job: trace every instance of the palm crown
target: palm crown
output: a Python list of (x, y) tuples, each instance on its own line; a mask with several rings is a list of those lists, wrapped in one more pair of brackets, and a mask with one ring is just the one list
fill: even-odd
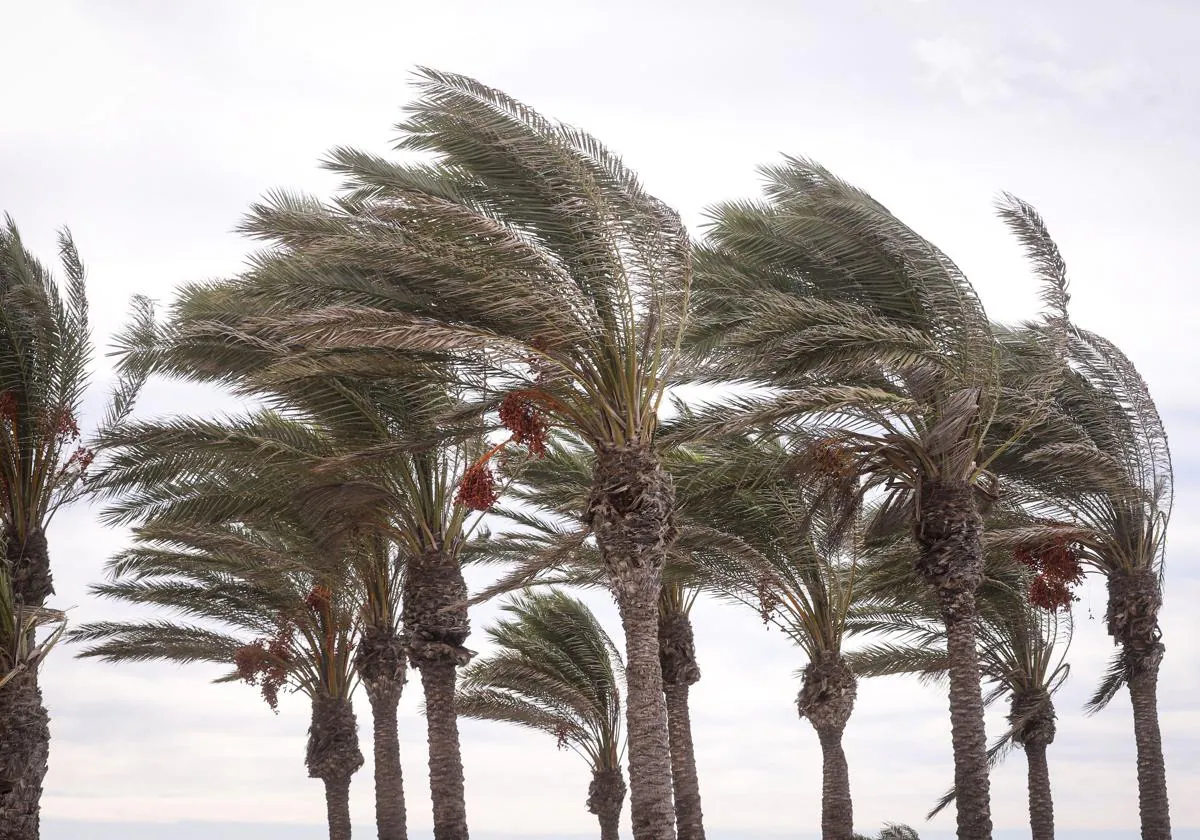
[(555, 736), (560, 747), (578, 752), (593, 770), (620, 769), (622, 752), (621, 693), (622, 666), (618, 650), (593, 614), (582, 602), (554, 589), (517, 598), (501, 607), (508, 617), (487, 630), (489, 642), (497, 647), (495, 652), (465, 668), (456, 703), (464, 716), (514, 723)]

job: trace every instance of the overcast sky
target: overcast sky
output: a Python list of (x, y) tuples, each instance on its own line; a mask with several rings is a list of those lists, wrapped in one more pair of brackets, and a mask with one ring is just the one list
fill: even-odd
[[(1039, 207), (1071, 266), (1075, 320), (1118, 341), (1149, 380), (1172, 435), (1178, 490), (1169, 548), (1160, 706), (1176, 837), (1200, 821), (1200, 667), (1200, 566), (1200, 445), (1195, 238), (1199, 226), (1200, 6), (1190, 0), (959, 2), (948, 0), (739, 0), (350, 2), (159, 2), (155, 0), (0, 0), (0, 209), (13, 214), (29, 244), (50, 260), (56, 227), (69, 224), (88, 266), (97, 343), (117, 329), (132, 293), (168, 300), (176, 284), (237, 272), (249, 245), (231, 232), (247, 205), (273, 186), (327, 193), (332, 184), (315, 163), (334, 144), (387, 152), (415, 64), (470, 74), (605, 140), (695, 227), (708, 203), (756, 193), (755, 167), (787, 153), (812, 157), (865, 188), (955, 258), (977, 285), (992, 316), (1011, 320), (1033, 314), (1037, 288), (991, 207), (999, 190), (1010, 190)], [(45, 668), (45, 694), (55, 723), (52, 762), (44, 799), (48, 838), (112, 837), (191, 837), (180, 828), (131, 825), (195, 820), (242, 824), (202, 830), (232, 840), (275, 837), (252, 823), (307, 823), (315, 839), (325, 812), (319, 784), (304, 775), (305, 702), (290, 696), (276, 718), (249, 686), (208, 684), (212, 669), (82, 664), (64, 646)], [(819, 828), (820, 757), (815, 733), (794, 712), (800, 654), (749, 614), (704, 603), (695, 612), (702, 679), (691, 694), (705, 817), (713, 838), (800, 837)], [(1134, 752), (1127, 694), (1091, 719), (1079, 711), (1112, 649), (1103, 629), (1104, 586), (1094, 581), (1083, 589), (1070, 680), (1058, 697), (1059, 727), (1050, 756), (1060, 834), (1133, 837), (1137, 816)], [(953, 825), (952, 814), (926, 825), (921, 817), (952, 778), (945, 696), (940, 691), (892, 680), (863, 683), (846, 739), (859, 827), (905, 820), (932, 838)], [(476, 836), (592, 834), (583, 763), (543, 738), (500, 726), (462, 723), (470, 822)], [(50, 535), (59, 601), (77, 622), (116, 615), (85, 593), (124, 538), (82, 507), (59, 516)], [(414, 837), (431, 824), (416, 675), (402, 704), (402, 750)], [(998, 828), (1019, 830), (1027, 824), (1023, 755), (1015, 753), (993, 778), (993, 815)], [(144, 413), (207, 411), (217, 402), (205, 392), (157, 384), (148, 391)], [(367, 837), (373, 819), (369, 763), (355, 779), (352, 808)], [(364, 753), (370, 754), (368, 708), (358, 708)], [(494, 610), (474, 613), (475, 647)], [(999, 708), (988, 720), (993, 735), (1003, 730)]]

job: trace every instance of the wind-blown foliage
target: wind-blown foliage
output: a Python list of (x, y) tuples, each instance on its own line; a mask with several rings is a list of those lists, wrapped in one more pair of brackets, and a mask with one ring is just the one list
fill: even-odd
[(618, 649), (585, 603), (556, 590), (515, 598), (502, 608), (508, 617), (489, 628), (488, 637), (497, 650), (466, 668), (455, 703), (461, 715), (478, 719), (505, 722), (540, 731), (555, 738), (559, 749), (570, 749), (586, 760), (592, 773), (587, 806), (599, 818), (603, 840), (616, 840), (625, 791), (621, 767), (623, 751), (621, 685), (625, 674)]
[[(691, 277), (690, 243), (676, 213), (646, 193), (634, 175), (594, 137), (547, 119), (497, 90), (461, 76), (421, 70), (418, 81), (420, 94), (400, 128), (399, 150), (433, 157), (432, 163), (394, 163), (348, 149), (336, 150), (327, 164), (346, 178), (345, 190), (332, 204), (280, 192), (254, 207), (242, 230), (271, 244), (282, 260), (273, 301), (282, 309), (263, 319), (256, 334), (324, 355), (377, 358), (380, 352), (453, 356), (455, 371), (478, 399), (478, 411), (496, 409), (515, 442), (534, 440), (550, 425), (559, 423), (579, 435), (598, 455), (588, 514), (621, 609), (627, 644), (631, 801), (637, 840), (669, 840), (674, 837), (664, 703), (656, 637), (659, 578), (670, 539), (671, 488), (652, 449), (659, 407), (676, 369)], [(460, 485), (462, 501), (484, 509), (496, 499), (489, 461), (502, 446), (480, 458)], [(465, 838), (465, 823), (453, 831)]]
[(619, 769), (623, 751), (621, 713), (623, 666), (617, 649), (599, 622), (583, 602), (555, 590), (515, 598), (501, 608), (508, 617), (488, 629), (487, 635), (496, 652), (464, 669), (457, 701), (461, 714), (478, 719), (506, 722), (541, 731), (554, 737), (560, 748), (577, 752), (593, 770)]

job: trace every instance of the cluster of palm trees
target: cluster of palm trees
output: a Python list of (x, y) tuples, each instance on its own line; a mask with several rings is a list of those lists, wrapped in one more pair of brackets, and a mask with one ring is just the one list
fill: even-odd
[[(700, 675), (689, 611), (699, 596), (744, 606), (787, 635), (799, 651), (798, 713), (816, 730), (823, 763), (822, 837), (855, 838), (849, 770), (841, 743), (862, 677), (905, 672), (948, 684), (955, 783), (939, 807), (954, 802), (962, 840), (991, 838), (988, 769), (1014, 744), (1027, 753), (1032, 836), (1054, 836), (1047, 748), (1055, 736), (1054, 692), (1066, 677), (1072, 589), (1087, 571), (1105, 575), (1116, 658), (1092, 702), (1097, 709), (1128, 685), (1133, 704), (1143, 838), (1171, 837), (1155, 693), (1163, 647), (1157, 623), (1172, 475), (1164, 431), (1143, 379), (1115, 345), (1069, 321), (1065, 266), (1036, 211), (1009, 195), (998, 206), (1041, 280), (1045, 312), (1020, 326), (994, 324), (957, 265), (864, 192), (802, 158), (763, 168), (763, 198), (715, 206), (702, 243), (600, 142), (469, 78), (424, 70), (400, 131), (401, 162), (339, 147), (324, 161), (345, 183), (330, 200), (279, 192), (250, 209), (241, 230), (264, 245), (239, 277), (183, 287), (164, 321), (142, 300), (117, 342), (119, 381), (110, 410), (83, 449), (76, 422), (90, 358), (82, 264), (63, 236), (64, 288), (25, 249), (11, 221), (0, 240), (0, 508), (6, 559), (0, 567), (0, 838), (35, 839), (50, 733), (37, 682), (38, 665), (63, 632), (64, 616), (52, 610), (46, 524), (59, 505), (84, 493), (104, 498), (106, 522), (132, 527), (129, 546), (110, 561), (97, 596), (157, 609), (159, 618), (86, 624), (69, 631), (81, 654), (109, 661), (219, 662), (275, 705), (281, 690), (303, 693), (313, 705), (305, 766), (325, 786), (330, 838), (350, 837), (350, 781), (363, 762), (351, 694), (361, 682), (372, 712), (377, 827), (380, 840), (408, 837), (396, 709), (411, 666), (421, 675), (436, 840), (466, 840), (469, 826), (457, 717), (505, 721), (544, 732), (588, 762), (593, 777), (585, 800), (606, 838), (616, 838), (627, 788), (635, 840), (699, 840), (705, 833), (688, 695)], [(237, 417), (132, 419), (136, 391), (151, 375), (205, 383), (246, 401)], [(471, 605), (507, 596), (483, 658), (468, 648)], [(568, 588), (603, 588), (619, 608), (623, 646)], [(988, 748), (983, 707), (998, 698), (1010, 701), (1009, 729)], [(493, 585), (471, 594), (462, 571), (473, 564), (498, 567)], [(901, 825), (883, 837), (916, 836)]]

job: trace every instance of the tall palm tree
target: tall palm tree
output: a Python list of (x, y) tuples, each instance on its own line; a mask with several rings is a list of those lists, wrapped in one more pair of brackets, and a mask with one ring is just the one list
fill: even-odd
[(489, 629), (488, 638), (496, 647), (495, 652), (465, 669), (456, 702), (460, 713), (466, 717), (512, 723), (554, 735), (560, 748), (570, 748), (588, 762), (592, 775), (587, 801), (588, 810), (599, 818), (602, 840), (617, 840), (626, 789), (622, 772), (621, 681), (624, 669), (617, 649), (593, 613), (582, 602), (557, 590), (516, 598), (502, 608), (510, 616)]
[[(809, 441), (796, 453), (811, 477), (842, 497), (883, 490), (888, 498), (879, 515), (910, 524), (920, 549), (914, 564), (938, 596), (949, 639), (951, 716), (960, 840), (986, 840), (992, 836), (984, 716), (975, 639), (975, 591), (983, 575), (981, 499), (991, 492), (987, 431), (998, 412), (1013, 410), (1009, 395), (1021, 396), (1021, 411), (1032, 418), (1047, 399), (1058, 366), (1044, 370), (1045, 381), (1022, 395), (1005, 385), (997, 342), (985, 312), (967, 278), (945, 254), (909, 228), (874, 199), (814, 163), (790, 158), (781, 165), (764, 168), (766, 201), (722, 204), (714, 209), (708, 248), (698, 255), (690, 346), (703, 363), (700, 378), (764, 386), (769, 390), (718, 402), (700, 410), (689, 434), (696, 437), (732, 429), (767, 428)], [(1046, 333), (1060, 353), (1065, 322), (1065, 268), (1037, 213), (1010, 196), (1000, 206), (1001, 215), (1017, 233), (1043, 281), (1048, 310)]]
[(324, 782), (330, 840), (350, 840), (349, 790), (351, 778), (363, 763), (350, 696), (354, 684), (353, 649), (360, 609), (354, 586), (345, 585), (345, 570), (327, 561), (321, 536), (308, 530), (303, 523), (278, 521), (266, 529), (246, 525), (192, 526), (169, 519), (144, 525), (135, 532), (135, 544), (108, 563), (111, 582), (93, 586), (94, 594), (124, 603), (158, 607), (175, 613), (172, 617), (140, 621), (96, 622), (72, 630), (72, 639), (88, 644), (80, 655), (112, 662), (135, 661), (205, 662), (235, 666), (221, 681), (243, 680), (259, 686), (266, 701), (274, 708), (280, 691), (288, 686), (309, 696), (313, 708), (305, 760), (310, 776)]
[[(78, 420), (92, 362), (84, 268), (68, 230), (58, 236), (64, 279), (62, 284), (25, 248), (14, 221), (8, 216), (0, 230), (0, 543), (4, 551), (0, 564), (6, 594), (0, 607), (0, 620), (7, 628), (8, 679), (0, 689), (0, 823), (5, 838), (36, 840), (39, 834), (40, 795), (49, 757), (49, 721), (38, 684), (38, 667), (49, 647), (36, 641), (36, 626), (43, 621), (45, 600), (54, 593), (46, 532), (55, 513), (65, 504), (85, 494), (84, 478), (93, 455), (82, 443)], [(121, 378), (102, 423), (118, 423), (132, 407), (141, 379)], [(148, 309), (146, 301), (136, 300), (131, 335), (144, 325)]]
[[(1029, 601), (1034, 578), (1017, 570), (1011, 558), (995, 557), (989, 562), (987, 579), (980, 588), (978, 637), (982, 674), (990, 689), (983, 699), (988, 704), (1005, 697), (1009, 700), (1008, 730), (989, 747), (989, 760), (995, 765), (1014, 744), (1026, 753), (1030, 822), (1033, 840), (1054, 840), (1054, 818), (1047, 752), (1056, 732), (1053, 696), (1071, 671), (1066, 660), (1073, 632), (1070, 612), (1044, 608)], [(889, 593), (874, 608), (851, 619), (851, 631), (887, 634), (889, 639), (866, 646), (850, 655), (856, 672), (865, 676), (916, 674), (927, 680), (944, 680), (948, 669), (945, 629), (940, 625), (937, 607), (926, 598), (896, 596), (905, 589), (893, 580), (868, 588)], [(958, 792), (953, 788), (931, 813), (931, 817), (954, 800)]]
[(679, 487), (681, 535), (678, 545), (687, 547), (705, 588), (721, 598), (753, 609), (767, 624), (777, 626), (807, 657), (796, 705), (801, 717), (808, 720), (818, 735), (823, 757), (822, 835), (825, 840), (852, 840), (853, 812), (848, 766), (841, 739), (854, 707), (858, 681), (843, 652), (844, 627), (857, 598), (855, 583), (859, 535), (857, 527), (829, 503), (814, 507), (811, 490), (799, 485), (787, 468), (792, 458), (785, 444), (767, 439), (728, 438), (696, 449), (692, 458), (671, 463)]
[(1137, 756), (1139, 803), (1143, 839), (1166, 840), (1171, 834), (1165, 770), (1157, 708), (1157, 677), (1164, 651), (1159, 624), (1167, 528), (1173, 500), (1173, 471), (1165, 430), (1147, 385), (1131, 361), (1110, 340), (1081, 329), (1072, 331), (1069, 347), (1070, 368), (1056, 392), (1053, 409), (1019, 445), (1008, 450), (996, 465), (1005, 478), (1035, 500), (1027, 508), (1041, 521), (997, 536), (997, 542), (1032, 556), (1035, 561), (1063, 556), (1074, 570), (1091, 569), (1105, 575), (1108, 584), (1107, 629), (1120, 649), (1088, 706), (1092, 711), (1102, 709), (1123, 686), (1128, 686), (1132, 703)]
[[(677, 215), (644, 191), (631, 171), (589, 134), (549, 121), (507, 95), (465, 77), (421, 70), (420, 95), (400, 127), (400, 149), (433, 155), (433, 163), (394, 163), (350, 150), (336, 150), (329, 166), (348, 178), (344, 196), (333, 206), (282, 194), (255, 208), (244, 229), (316, 268), (280, 292), (308, 312), (275, 318), (266, 334), (328, 350), (451, 353), (477, 386), (482, 408), (495, 407), (517, 443), (538, 440), (549, 424), (561, 424), (585, 440), (597, 456), (587, 514), (619, 605), (626, 639), (631, 804), (636, 839), (671, 840), (674, 836), (670, 759), (658, 642), (658, 602), (662, 568), (673, 537), (671, 483), (654, 448), (659, 406), (675, 370), (690, 281), (690, 243)], [(464, 498), (485, 509), (494, 501), (493, 479), (484, 457), (463, 483)], [(345, 280), (332, 287), (326, 280), (335, 267)]]
[[(498, 539), (487, 539), (471, 556), (477, 561), (506, 563), (509, 569), (472, 600), (481, 601), (502, 594), (537, 586), (564, 585), (588, 588), (609, 586), (599, 553), (589, 538), (585, 518), (594, 460), (590, 451), (577, 439), (561, 433), (555, 435), (541, 458), (506, 462), (506, 471), (513, 482), (506, 495), (522, 503), (519, 508), (498, 507), (494, 512), (522, 529)], [(665, 565), (659, 600), (659, 656), (666, 702), (676, 825), (679, 840), (704, 840), (705, 831), (690, 715), (690, 689), (700, 678), (690, 613), (699, 591), (689, 569), (685, 539), (674, 547)], [(673, 453), (665, 454), (667, 470), (672, 473)]]
[[(403, 784), (395, 719), (408, 661), (420, 670), (425, 691), (444, 700), (428, 704), (430, 779), (437, 837), (462, 837), (467, 830), (462, 765), (452, 698), (456, 668), (472, 655), (463, 645), (469, 633), (465, 584), (457, 561), (472, 523), (470, 510), (456, 498), (455, 488), (465, 469), (480, 454), (481, 440), (473, 430), (453, 442), (433, 441), (434, 419), (454, 405), (442, 364), (436, 359), (403, 359), (364, 352), (353, 359), (249, 336), (253, 323), (280, 308), (271, 302), (275, 288), (287, 287), (300, 267), (289, 254), (259, 254), (251, 271), (236, 280), (185, 288), (161, 334), (125, 355), (128, 368), (229, 387), (236, 395), (261, 401), (314, 427), (312, 436), (258, 430), (226, 439), (223, 430), (202, 424), (181, 435), (169, 428), (163, 436), (150, 427), (107, 441), (111, 447), (133, 446), (122, 465), (129, 475), (113, 480), (116, 489), (156, 481), (158, 463), (202, 473), (233, 458), (236, 464), (269, 458), (286, 473), (259, 482), (248, 498), (257, 505), (281, 500), (271, 481), (305, 474), (295, 501), (336, 532), (350, 527), (371, 532), (398, 546), (389, 565), (379, 544), (366, 556), (377, 560), (361, 570), (366, 619), (356, 658), (373, 710), (376, 733), (376, 811), (382, 839), (398, 840), (406, 835)], [(211, 500), (228, 507), (228, 493)]]

